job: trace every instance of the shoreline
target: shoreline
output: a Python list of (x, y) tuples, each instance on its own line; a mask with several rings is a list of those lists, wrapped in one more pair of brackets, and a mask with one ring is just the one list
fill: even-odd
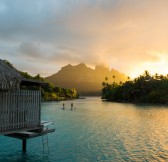
[(135, 104), (139, 104), (137, 105), (141, 104), (145, 104), (156, 105), (168, 105), (168, 103), (163, 103), (155, 102), (157, 103), (151, 102), (135, 102), (121, 101), (113, 101), (104, 99), (100, 99), (104, 102), (109, 102), (122, 103)]

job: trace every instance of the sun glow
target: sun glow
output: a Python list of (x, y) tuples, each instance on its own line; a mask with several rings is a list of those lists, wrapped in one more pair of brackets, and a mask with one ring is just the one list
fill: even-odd
[(150, 61), (146, 61), (137, 66), (137, 68), (134, 68), (132, 71), (130, 76), (133, 78), (137, 77), (142, 74), (146, 70), (148, 70), (151, 75), (153, 75), (157, 73), (160, 74), (167, 75), (168, 73), (168, 53), (165, 51), (148, 51), (149, 54), (156, 57), (158, 59), (153, 61), (152, 60)]

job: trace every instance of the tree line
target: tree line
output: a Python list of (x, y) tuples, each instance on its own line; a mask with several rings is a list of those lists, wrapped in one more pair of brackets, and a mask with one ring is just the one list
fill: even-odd
[[(47, 83), (49, 84), (42, 85), (41, 90), (42, 94), (42, 98), (46, 101), (59, 100), (63, 100), (74, 99), (78, 98), (78, 94), (75, 88), (67, 88), (67, 89), (59, 87), (54, 86), (52, 83)], [(45, 83), (45, 79), (38, 74), (35, 76), (34, 77), (30, 75), (26, 72), (24, 72), (20, 71), (21, 75), (25, 77), (26, 78), (40, 81), (44, 81)]]
[(160, 75), (156, 73), (155, 75), (151, 75), (148, 71), (145, 71), (144, 74), (143, 74), (136, 78), (132, 80), (131, 81), (129, 76), (128, 79), (125, 83), (119, 82), (121, 83), (116, 83), (115, 80), (115, 76), (112, 76), (114, 80), (112, 83), (108, 83), (108, 78), (106, 77), (104, 82), (102, 83), (103, 87), (102, 92), (102, 99), (109, 100), (107, 101), (127, 102), (134, 102), (153, 103), (162, 103), (167, 104), (168, 102), (168, 75), (164, 76), (165, 75)]
[[(74, 99), (78, 98), (78, 94), (75, 88), (69, 88), (67, 89), (59, 87), (54, 86), (52, 83), (47, 83), (49, 84), (42, 85), (41, 88), (42, 96), (43, 100), (48, 101), (57, 100), (61, 100)], [(45, 79), (38, 74), (36, 76), (32, 76), (26, 72), (20, 71), (19, 71), (16, 69), (22, 76), (28, 79), (37, 80), (37, 81), (41, 81), (45, 82)], [(3, 60), (7, 65), (15, 69), (15, 68), (9, 61), (5, 60)], [(22, 89), (28, 89), (28, 87), (22, 87)], [(31, 89), (36, 89), (36, 87), (31, 87)]]

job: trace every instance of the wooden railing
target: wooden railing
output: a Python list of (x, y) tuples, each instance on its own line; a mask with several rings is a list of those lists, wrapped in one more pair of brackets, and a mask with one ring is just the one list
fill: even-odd
[(15, 91), (4, 91), (0, 92), (0, 134), (3, 132), (7, 131), (16, 130), (18, 129), (19, 130), (23, 128), (31, 128), (39, 126), (40, 122), (40, 107), (41, 97), (41, 93), (40, 91), (24, 90), (19, 90)]

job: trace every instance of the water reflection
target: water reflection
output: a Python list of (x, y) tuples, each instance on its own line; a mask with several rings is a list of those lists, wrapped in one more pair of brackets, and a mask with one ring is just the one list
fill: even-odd
[(64, 101), (66, 110), (61, 110), (63, 102), (50, 102), (42, 104), (42, 114), (44, 120), (51, 120), (55, 121), (54, 126), (57, 131), (49, 136), (49, 140), (50, 152), (49, 156), (43, 157), (41, 138), (33, 139), (28, 142), (28, 151), (26, 155), (21, 154), (21, 144), (18, 140), (10, 139), (6, 137), (0, 137), (0, 151), (0, 161), (25, 161), (91, 161), (165, 161), (168, 157), (168, 107), (161, 105), (140, 105), (103, 102), (98, 98), (91, 97), (84, 100), (77, 100), (73, 101), (74, 106), (76, 109), (72, 111), (70, 109), (70, 105), (72, 101)]

